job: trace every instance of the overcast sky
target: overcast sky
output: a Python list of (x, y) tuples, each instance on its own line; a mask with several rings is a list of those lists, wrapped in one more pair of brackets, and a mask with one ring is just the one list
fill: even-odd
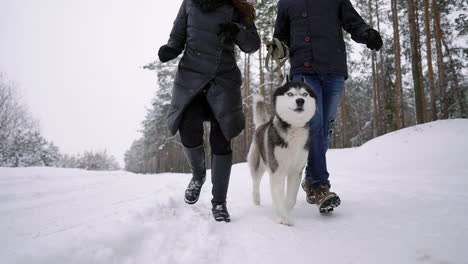
[(107, 150), (116, 156), (123, 166), (123, 155), (134, 139), (139, 137), (140, 123), (143, 119), (157, 86), (157, 81), (153, 73), (140, 67), (156, 59), (158, 48), (167, 41), (170, 30), (182, 0), (161, 1), (156, 0), (0, 0), (0, 72), (5, 73), (8, 79), (18, 84), (24, 103), (28, 105), (31, 113), (40, 123), (41, 131), (46, 138), (54, 142), (65, 153), (77, 153), (86, 150)]

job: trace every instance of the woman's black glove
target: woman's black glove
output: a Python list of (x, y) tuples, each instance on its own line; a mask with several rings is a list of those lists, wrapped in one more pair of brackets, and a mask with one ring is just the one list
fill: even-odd
[(240, 30), (238, 26), (234, 23), (230, 22), (226, 23), (225, 23), (218, 25), (220, 26), (220, 30), (219, 35), (220, 33), (221, 35), (223, 32), (227, 39), (232, 39), (236, 37)]
[(180, 53), (176, 50), (172, 48), (167, 45), (163, 45), (159, 50), (158, 55), (161, 62), (166, 62), (176, 58)]
[(373, 29), (370, 29), (366, 31), (362, 36), (367, 42), (367, 46), (369, 49), (379, 51), (381, 48), (383, 44), (383, 42), (379, 32)]

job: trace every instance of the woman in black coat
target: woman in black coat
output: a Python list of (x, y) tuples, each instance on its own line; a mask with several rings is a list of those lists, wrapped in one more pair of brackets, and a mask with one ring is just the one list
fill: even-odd
[(193, 176), (185, 192), (185, 201), (190, 204), (195, 204), (198, 200), (201, 188), (205, 181), (206, 172), (205, 163), (205, 153), (203, 143), (203, 121), (211, 121), (210, 137), (212, 173), (211, 177), (213, 186), (212, 193), (213, 216), (218, 221), (230, 222), (230, 217), (226, 207), (226, 199), (232, 162), (231, 140), (242, 132), (244, 128), (244, 115), (242, 111), (241, 85), (242, 79), (240, 71), (236, 65), (234, 43), (244, 52), (252, 53), (258, 50), (260, 46), (260, 40), (254, 22), (255, 12), (253, 6), (244, 0), (183, 0), (182, 4), (172, 29), (168, 43), (160, 48), (158, 55), (161, 61), (165, 62), (175, 58), (184, 51), (183, 55), (179, 63), (173, 90), (171, 106), (168, 115), (168, 127), (173, 135), (179, 130), (185, 156), (193, 172)]

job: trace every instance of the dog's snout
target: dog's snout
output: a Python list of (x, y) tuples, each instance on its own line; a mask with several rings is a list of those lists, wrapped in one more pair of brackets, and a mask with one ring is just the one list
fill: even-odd
[(300, 98), (296, 100), (297, 105), (301, 107), (304, 105), (305, 101), (304, 99)]

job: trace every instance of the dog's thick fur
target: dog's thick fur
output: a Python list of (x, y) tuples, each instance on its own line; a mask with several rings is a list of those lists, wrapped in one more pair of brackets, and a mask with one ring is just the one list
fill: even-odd
[(260, 181), (266, 169), (270, 175), (271, 195), (279, 223), (287, 225), (292, 225), (289, 214), (295, 205), (303, 169), (306, 164), (309, 146), (309, 123), (316, 111), (316, 95), (303, 79), (301, 82), (288, 81), (280, 87), (276, 89), (273, 97), (274, 115), (269, 119), (263, 97), (258, 96), (254, 97), (254, 121), (256, 128), (251, 146), (248, 155), (248, 162), (253, 182), (253, 200), (255, 204), (260, 205)]

